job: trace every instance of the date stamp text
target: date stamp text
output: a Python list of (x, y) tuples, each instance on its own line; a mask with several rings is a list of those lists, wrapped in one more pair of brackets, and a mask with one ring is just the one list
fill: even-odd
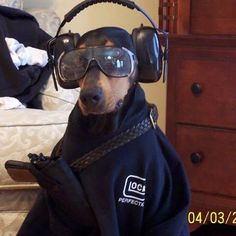
[(219, 212), (214, 211), (200, 212), (202, 211), (196, 212), (190, 211), (188, 214), (188, 223), (191, 224), (196, 224), (194, 223), (201, 224), (209, 224), (207, 223), (214, 224), (235, 224), (236, 226), (236, 211), (223, 212), (219, 211)]

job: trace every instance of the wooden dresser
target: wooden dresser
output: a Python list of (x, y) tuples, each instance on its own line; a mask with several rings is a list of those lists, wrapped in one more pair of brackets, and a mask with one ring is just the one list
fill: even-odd
[(235, 0), (188, 0), (168, 1), (162, 0), (160, 4), (159, 14), (162, 28), (170, 32), (169, 68), (167, 92), (167, 135), (176, 148), (184, 163), (192, 192), (192, 200), (189, 218), (192, 228), (209, 223), (226, 223), (236, 226), (236, 4)]

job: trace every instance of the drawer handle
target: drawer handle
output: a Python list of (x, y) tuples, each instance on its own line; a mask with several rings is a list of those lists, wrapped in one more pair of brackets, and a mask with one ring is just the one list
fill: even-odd
[(193, 83), (191, 87), (191, 90), (193, 94), (198, 95), (202, 93), (202, 88), (200, 84), (198, 83)]
[(197, 164), (201, 162), (202, 162), (203, 158), (203, 155), (201, 153), (195, 152), (191, 154), (190, 157), (191, 161), (193, 164)]

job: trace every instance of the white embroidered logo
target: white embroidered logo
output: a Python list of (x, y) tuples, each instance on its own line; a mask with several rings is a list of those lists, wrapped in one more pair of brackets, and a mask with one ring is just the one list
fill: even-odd
[(126, 178), (124, 187), (123, 192), (124, 197), (133, 199), (141, 201), (144, 201), (145, 199), (145, 185), (146, 179), (135, 175), (130, 175)]

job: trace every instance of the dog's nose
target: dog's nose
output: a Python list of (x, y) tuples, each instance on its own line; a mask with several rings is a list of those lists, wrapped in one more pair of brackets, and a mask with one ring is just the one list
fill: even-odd
[(103, 92), (101, 88), (97, 87), (89, 89), (81, 90), (80, 95), (80, 99), (83, 104), (88, 107), (95, 106), (102, 100), (103, 96)]

